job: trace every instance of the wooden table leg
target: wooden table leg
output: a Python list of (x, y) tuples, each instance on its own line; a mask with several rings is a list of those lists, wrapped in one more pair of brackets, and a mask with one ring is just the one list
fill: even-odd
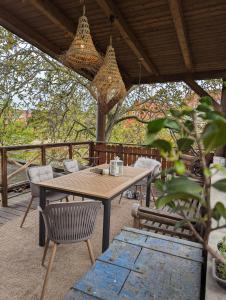
[[(40, 211), (39, 216), (39, 246), (45, 247), (45, 225), (43, 217)], [(43, 211), (45, 209), (46, 203), (46, 189), (44, 187), (40, 187), (40, 202), (39, 204)]]
[(103, 225), (103, 229), (102, 244), (102, 252), (104, 252), (109, 247), (110, 229), (110, 223), (111, 205), (111, 200), (109, 199), (110, 200), (105, 200), (102, 202), (104, 207)]
[(151, 176), (150, 174), (147, 178), (147, 182), (146, 197), (146, 206), (149, 207), (150, 205), (150, 200), (151, 186)]

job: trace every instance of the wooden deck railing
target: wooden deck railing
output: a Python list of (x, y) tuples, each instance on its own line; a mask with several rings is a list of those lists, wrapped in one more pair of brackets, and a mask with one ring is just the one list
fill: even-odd
[[(130, 144), (103, 143), (88, 141), (86, 142), (72, 142), (48, 144), (30, 145), (10, 146), (0, 147), (1, 163), (0, 187), (2, 202), (2, 206), (8, 206), (8, 192), (14, 188), (25, 183), (26, 182), (17, 182), (13, 183), (9, 180), (20, 171), (25, 171), (25, 168), (32, 164), (39, 165), (45, 165), (53, 161), (56, 157), (53, 160), (48, 154), (48, 152), (58, 148), (65, 151), (61, 154), (61, 159), (58, 159), (62, 168), (62, 160), (69, 158), (70, 159), (84, 159), (84, 156), (89, 157), (88, 164), (91, 165), (95, 156), (97, 164), (108, 163), (116, 156), (118, 156), (124, 161), (124, 165), (131, 165), (136, 161), (138, 157), (143, 156), (153, 158), (161, 161), (163, 170), (164, 169), (170, 166), (170, 162), (161, 156), (158, 150), (136, 145)], [(17, 160), (12, 158), (12, 155), (16, 156), (15, 152), (20, 152), (22, 151), (29, 152), (35, 151), (35, 157), (25, 160), (23, 165), (18, 164)], [(12, 161), (20, 166), (19, 171), (15, 171), (8, 174), (8, 163)], [(78, 157), (78, 149), (86, 146), (86, 151), (83, 151), (83, 156)]]

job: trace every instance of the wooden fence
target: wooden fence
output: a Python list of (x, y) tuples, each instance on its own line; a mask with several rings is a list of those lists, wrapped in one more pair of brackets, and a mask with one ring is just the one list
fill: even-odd
[[(48, 144), (30, 145), (10, 146), (0, 147), (1, 163), (0, 189), (2, 201), (2, 206), (8, 206), (8, 192), (14, 188), (20, 185), (24, 184), (24, 182), (15, 183), (13, 184), (9, 182), (9, 178), (11, 179), (17, 172), (15, 172), (8, 174), (8, 168), (9, 156), (16, 151), (38, 151), (39, 156), (40, 158), (38, 163), (34, 163), (37, 165), (45, 165), (49, 163), (49, 158), (47, 154), (48, 150), (56, 148), (67, 148), (67, 153), (64, 152), (64, 159), (70, 158), (68, 159), (78, 158), (74, 150), (79, 147), (87, 147), (86, 161), (87, 159), (90, 166), (95, 160), (95, 164), (109, 163), (112, 158), (113, 160), (115, 156), (119, 156), (123, 161), (125, 165), (130, 165), (134, 163), (137, 159), (137, 158), (142, 156), (146, 157), (153, 158), (160, 161), (163, 169), (170, 167), (170, 163), (166, 159), (162, 157), (157, 149), (153, 149), (142, 146), (127, 144), (101, 143), (96, 143), (88, 141), (86, 142), (73, 142)], [(20, 166), (20, 171), (25, 171), (25, 168), (32, 164), (33, 160), (32, 159), (24, 162), (24, 166)]]

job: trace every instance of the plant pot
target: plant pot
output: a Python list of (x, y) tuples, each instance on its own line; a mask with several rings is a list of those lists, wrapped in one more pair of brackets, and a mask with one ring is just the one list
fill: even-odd
[(217, 276), (217, 262), (215, 258), (213, 258), (212, 263), (212, 271), (213, 277), (222, 288), (226, 289), (226, 279), (223, 279), (219, 278), (218, 274)]

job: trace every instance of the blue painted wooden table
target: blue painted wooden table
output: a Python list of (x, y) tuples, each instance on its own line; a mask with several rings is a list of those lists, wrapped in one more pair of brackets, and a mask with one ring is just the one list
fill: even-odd
[(72, 288), (65, 297), (65, 300), (92, 300), (96, 299), (109, 300), (151, 300), (196, 300), (200, 299), (201, 273), (203, 259), (202, 254), (202, 247), (200, 244), (158, 234), (139, 230), (132, 228), (124, 228), (120, 234), (116, 236), (109, 248), (97, 260), (95, 264), (92, 268), (80, 281), (76, 282)]

